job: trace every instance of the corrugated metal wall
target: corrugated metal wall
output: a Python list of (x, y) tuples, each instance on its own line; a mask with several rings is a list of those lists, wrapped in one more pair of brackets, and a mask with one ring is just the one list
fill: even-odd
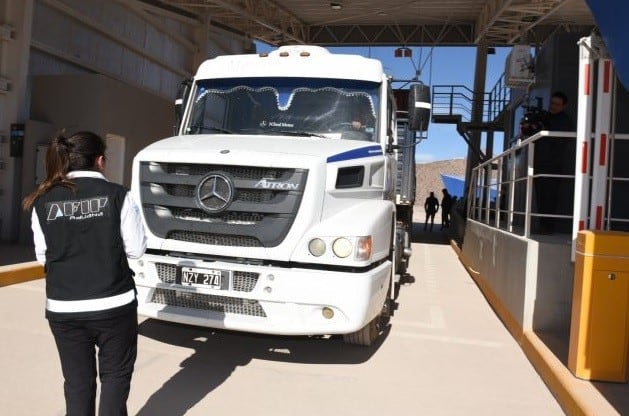
[(173, 100), (180, 82), (193, 74), (203, 60), (221, 54), (241, 53), (252, 48), (251, 39), (210, 26), (212, 16), (196, 15), (189, 13), (175, 13), (138, 0), (0, 0), (0, 24), (10, 24), (15, 30), (10, 40), (0, 40), (0, 76), (10, 80), (9, 91), (0, 91), (0, 138), (5, 137), (0, 142), (0, 240), (11, 240), (15, 238), (15, 225), (19, 207), (21, 159), (9, 156), (8, 134), (11, 123), (23, 122), (29, 119), (30, 77), (40, 75), (62, 75), (88, 73), (102, 74), (132, 86), (137, 87), (168, 100)]
[(53, 74), (63, 74), (79, 72), (98, 72), (149, 90), (172, 99), (181, 80), (193, 72), (194, 50), (190, 50), (173, 38), (172, 33), (192, 41), (194, 29), (182, 22), (156, 15), (151, 16), (163, 26), (158, 29), (140, 16), (140, 11), (134, 11), (133, 6), (109, 0), (40, 0), (35, 2), (33, 21), (30, 75)]

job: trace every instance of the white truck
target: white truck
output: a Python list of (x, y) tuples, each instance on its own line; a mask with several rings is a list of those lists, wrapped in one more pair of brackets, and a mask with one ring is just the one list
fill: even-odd
[[(284, 46), (269, 53), (222, 56), (203, 62), (194, 78), (183, 87), (176, 102), (177, 116), (176, 136), (153, 143), (138, 153), (133, 164), (132, 194), (140, 204), (148, 238), (147, 254), (130, 264), (135, 272), (140, 314), (157, 319), (216, 328), (281, 335), (343, 335), (347, 343), (369, 345), (379, 336), (381, 317), (389, 314), (396, 272), (410, 256), (410, 218), (396, 219), (395, 186), (398, 169), (396, 110), (390, 83), (379, 61), (352, 55), (332, 54), (320, 46)], [(428, 87), (411, 88), (409, 123), (414, 129), (425, 129), (429, 118)]]

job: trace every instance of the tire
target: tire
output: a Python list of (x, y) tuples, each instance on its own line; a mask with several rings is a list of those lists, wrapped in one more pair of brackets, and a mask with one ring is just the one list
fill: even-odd
[(379, 334), (379, 326), (380, 316), (377, 316), (361, 329), (355, 332), (348, 334), (343, 334), (343, 339), (346, 344), (358, 345), (363, 346), (371, 346), (374, 341), (378, 338)]

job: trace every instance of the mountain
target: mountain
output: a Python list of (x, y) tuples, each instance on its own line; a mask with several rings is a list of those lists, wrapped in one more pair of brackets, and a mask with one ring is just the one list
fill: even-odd
[(441, 201), (442, 195), (442, 189), (445, 187), (441, 178), (442, 174), (465, 177), (466, 161), (464, 158), (441, 161), (438, 161), (416, 165), (416, 175), (417, 185), (416, 190), (415, 213), (420, 212), (423, 219), (423, 205), (430, 192), (434, 192), (436, 197)]

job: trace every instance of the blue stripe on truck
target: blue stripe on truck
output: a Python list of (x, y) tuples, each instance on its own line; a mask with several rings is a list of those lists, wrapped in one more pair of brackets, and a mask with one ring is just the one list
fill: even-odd
[(379, 156), (383, 154), (382, 150), (380, 146), (370, 146), (366, 147), (355, 149), (334, 155), (327, 158), (327, 163), (336, 162), (368, 157)]

